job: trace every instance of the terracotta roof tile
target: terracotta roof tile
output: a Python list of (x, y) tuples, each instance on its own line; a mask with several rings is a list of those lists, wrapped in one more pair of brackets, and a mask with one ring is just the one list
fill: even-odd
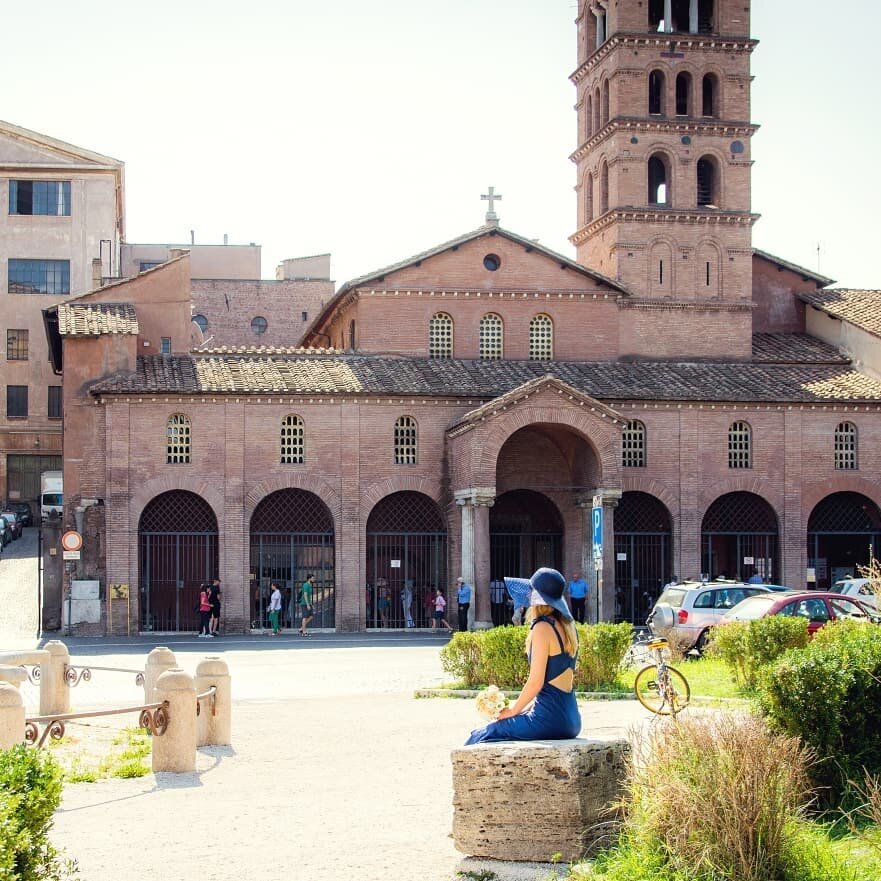
[(753, 363), (799, 364), (810, 363), (847, 364), (851, 361), (835, 347), (808, 334), (774, 333), (755, 333), (753, 337)]
[(584, 393), (607, 402), (626, 400), (765, 402), (881, 401), (881, 382), (842, 365), (729, 363), (472, 361), (340, 355), (254, 357), (248, 356), (153, 356), (139, 358), (137, 372), (112, 377), (92, 387), (93, 394), (135, 393), (190, 394), (331, 394), (412, 395), (493, 399), (544, 375), (553, 375)]
[(881, 290), (849, 289), (839, 288), (799, 294), (800, 299), (832, 316), (848, 322), (864, 330), (873, 335), (881, 337)]
[(58, 309), (59, 332), (63, 336), (96, 336), (104, 334), (125, 334), (136, 335), (140, 332), (135, 307), (129, 303), (115, 303), (78, 301), (59, 304)]

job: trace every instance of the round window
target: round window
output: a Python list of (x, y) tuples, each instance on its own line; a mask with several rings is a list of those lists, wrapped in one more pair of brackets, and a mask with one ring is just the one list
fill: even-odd
[(253, 318), (250, 325), (251, 329), (257, 336), (261, 336), (266, 332), (268, 325), (267, 321), (263, 316), (258, 316)]
[(483, 264), (486, 269), (490, 271), (495, 271), (499, 269), (501, 265), (501, 261), (498, 255), (492, 254), (487, 254), (483, 260)]
[(198, 314), (193, 317), (192, 321), (197, 324), (197, 325), (204, 334), (207, 330), (209, 325), (207, 318), (203, 314)]

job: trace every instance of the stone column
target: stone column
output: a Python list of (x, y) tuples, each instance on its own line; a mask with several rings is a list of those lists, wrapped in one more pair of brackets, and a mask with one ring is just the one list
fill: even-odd
[(57, 640), (51, 640), (43, 648), (50, 653), (48, 660), (40, 665), (41, 678), (40, 683), (40, 715), (58, 715), (70, 712), (70, 689), (66, 680), (66, 673), (70, 660), (69, 652), (65, 644)]
[[(598, 489), (576, 500), (584, 512), (584, 532), (582, 546), (583, 574), (589, 578), (590, 592), (587, 605), (587, 620), (593, 623), (600, 621), (613, 621), (615, 614), (615, 561), (614, 538), (614, 511), (623, 492), (617, 489)], [(603, 515), (603, 537), (602, 592), (597, 595), (597, 568), (593, 556), (593, 536), (592, 517), (593, 501), (596, 496), (602, 497)]]
[(203, 701), (198, 719), (198, 745), (231, 745), (231, 681), (227, 663), (218, 657), (209, 657), (202, 660), (196, 667), (195, 687), (197, 695), (203, 693), (212, 686), (216, 688), (213, 710), (211, 701)]
[(668, 33), (672, 32), (672, 0), (664, 0), (664, 31)]
[(489, 599), (490, 557), (489, 522), (489, 509), (494, 503), (495, 487), (481, 487), (462, 490), (455, 492), (455, 500), (461, 511), (461, 564), (459, 573), (473, 589), (472, 602), (469, 609), (469, 629), (487, 629), (492, 626)]
[(25, 724), (25, 711), (21, 694), (15, 686), (6, 682), (0, 682), (0, 750), (5, 750), (24, 742)]
[(690, 0), (689, 11), (689, 33), (697, 35), (699, 28), (698, 0)]
[(168, 647), (156, 647), (148, 654), (145, 669), (144, 691), (145, 695), (145, 703), (154, 703), (154, 689), (160, 675), (168, 670), (178, 667), (174, 653)]
[(156, 682), (155, 693), (157, 701), (168, 701), (168, 725), (164, 735), (152, 737), (152, 769), (154, 773), (161, 772), (185, 773), (194, 771), (196, 766), (197, 728), (195, 679), (184, 671), (176, 668), (162, 673)]
[(606, 14), (604, 9), (599, 6), (594, 6), (591, 10), (596, 19), (596, 48), (600, 48), (605, 41), (605, 30)]

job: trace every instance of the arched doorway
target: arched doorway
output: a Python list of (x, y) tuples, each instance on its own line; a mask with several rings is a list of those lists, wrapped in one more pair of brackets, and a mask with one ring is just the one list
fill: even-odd
[(366, 528), (366, 606), (365, 621), (367, 628), (389, 627), (396, 628), (429, 626), (432, 596), (438, 586), (446, 591), (447, 529), (441, 512), (431, 498), (419, 492), (401, 491), (385, 497), (375, 505), (369, 516)]
[(702, 568), (709, 578), (725, 577), (745, 581), (757, 574), (770, 584), (778, 579), (778, 526), (776, 514), (768, 502), (759, 496), (749, 492), (733, 492), (722, 496), (713, 503), (704, 515), (702, 526)]
[(537, 568), (544, 566), (562, 569), (564, 524), (557, 508), (545, 495), (535, 491), (519, 489), (506, 492), (499, 496), (490, 511), (490, 580), (506, 577), (530, 577)]
[(218, 577), (218, 530), (216, 518), (210, 506), (203, 498), (189, 491), (175, 490), (160, 494), (148, 503), (141, 514), (138, 531), (139, 547), (139, 624), (141, 631), (198, 631), (198, 601), (200, 585)]
[(252, 628), (268, 627), (267, 612), (272, 582), (277, 583), (282, 593), (282, 626), (299, 626), (298, 596), (301, 585), (310, 574), (314, 576), (313, 599), (314, 616), (311, 627), (330, 628), (335, 627), (334, 531), (332, 515), (322, 500), (316, 495), (306, 490), (289, 488), (271, 493), (258, 504), (250, 519), (250, 569), (252, 581)]
[(859, 576), (858, 567), (867, 565), (871, 559), (878, 554), (881, 543), (881, 515), (877, 504), (862, 494), (852, 492), (838, 492), (825, 497), (814, 508), (808, 520), (807, 539), (808, 567), (814, 569), (817, 588), (828, 590), (834, 582), (842, 578)]
[(614, 512), (616, 611), (616, 621), (629, 621), (636, 624), (643, 624), (654, 602), (672, 575), (671, 554), (672, 523), (669, 512), (663, 503), (652, 495), (641, 492), (625, 492)]

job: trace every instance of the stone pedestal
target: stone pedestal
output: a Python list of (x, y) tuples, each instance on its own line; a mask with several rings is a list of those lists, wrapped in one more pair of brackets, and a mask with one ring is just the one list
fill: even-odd
[(6, 682), (0, 682), (0, 750), (8, 749), (24, 741), (25, 725), (25, 710), (21, 695), (15, 686)]
[(196, 667), (195, 688), (197, 694), (203, 693), (213, 686), (216, 690), (212, 713), (212, 700), (203, 701), (198, 718), (198, 746), (213, 745), (231, 745), (231, 682), (228, 667), (225, 661), (217, 657), (209, 657), (201, 661)]
[(178, 668), (163, 672), (156, 682), (155, 691), (156, 701), (168, 701), (168, 726), (164, 735), (152, 737), (152, 772), (167, 772), (182, 773), (194, 771), (196, 766), (197, 731), (196, 692), (193, 677)]
[(148, 654), (145, 666), (144, 691), (146, 703), (154, 703), (154, 688), (159, 677), (166, 671), (177, 668), (177, 662), (174, 654), (168, 647), (156, 647)]
[(65, 644), (57, 640), (52, 640), (45, 644), (44, 650), (48, 652), (48, 659), (41, 664), (40, 695), (40, 715), (62, 715), (70, 712), (70, 688), (66, 679), (67, 668), (70, 663), (70, 655)]
[(558, 853), (565, 862), (581, 858), (601, 832), (599, 825), (611, 820), (607, 807), (622, 795), (630, 758), (630, 744), (625, 738), (609, 738), (495, 743), (459, 748), (452, 752), (454, 796), (453, 838), (456, 849), (467, 855), (502, 860), (548, 862)]

